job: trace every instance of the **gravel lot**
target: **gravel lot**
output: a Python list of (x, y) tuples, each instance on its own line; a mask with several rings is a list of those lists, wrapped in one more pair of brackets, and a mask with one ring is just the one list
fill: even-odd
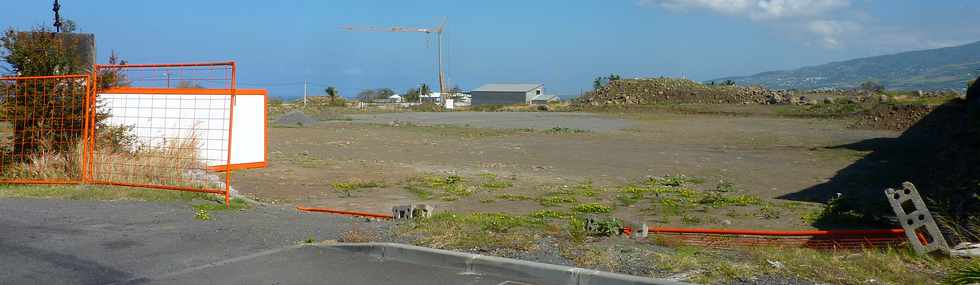
[(513, 129), (528, 129), (543, 130), (555, 128), (563, 128), (583, 130), (595, 132), (611, 132), (631, 128), (634, 124), (624, 119), (602, 117), (595, 114), (585, 113), (559, 113), (537, 112), (409, 112), (405, 113), (360, 114), (348, 116), (356, 122), (363, 122), (389, 124), (393, 122), (408, 123), (420, 125), (450, 125), (480, 128)]

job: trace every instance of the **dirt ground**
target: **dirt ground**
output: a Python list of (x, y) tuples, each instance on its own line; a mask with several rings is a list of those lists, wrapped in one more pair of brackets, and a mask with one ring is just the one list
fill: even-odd
[[(849, 121), (832, 119), (760, 117), (684, 114), (659, 114), (513, 113), (458, 112), (454, 113), (398, 113), (350, 115), (348, 120), (326, 121), (307, 127), (274, 127), (269, 130), (269, 168), (235, 172), (233, 186), (240, 192), (263, 201), (385, 213), (394, 205), (417, 203), (436, 204), (439, 211), (529, 213), (540, 210), (573, 208), (577, 204), (598, 203), (612, 207), (615, 217), (657, 224), (770, 228), (809, 228), (803, 216), (818, 209), (817, 205), (773, 199), (823, 183), (867, 153), (835, 147), (875, 138), (893, 138), (900, 132), (848, 129)], [(729, 185), (739, 195), (762, 199), (766, 204), (718, 209), (703, 207), (685, 213), (663, 214), (644, 201), (623, 202), (622, 188), (655, 177), (679, 175), (703, 180), (684, 187), (703, 192)], [(584, 185), (600, 195), (585, 194), (556, 204), (544, 201), (550, 193)], [(466, 195), (439, 195), (442, 180), (458, 177), (471, 185)], [(781, 214), (757, 218), (771, 208), (778, 208)], [(337, 189), (352, 189), (350, 197)]]

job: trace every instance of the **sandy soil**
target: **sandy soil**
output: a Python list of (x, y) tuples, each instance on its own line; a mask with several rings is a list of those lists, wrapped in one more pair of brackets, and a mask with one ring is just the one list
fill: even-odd
[[(862, 157), (864, 152), (832, 147), (877, 138), (896, 137), (898, 132), (848, 129), (846, 120), (665, 114), (625, 115), (599, 115), (576, 113), (460, 113), (399, 113), (351, 116), (352, 121), (330, 121), (303, 128), (271, 128), (269, 138), (270, 166), (266, 169), (236, 172), (234, 185), (238, 191), (267, 201), (378, 212), (386, 212), (394, 205), (421, 202), (437, 204), (443, 209), (467, 211), (502, 211), (529, 212), (539, 208), (534, 201), (490, 202), (490, 194), (456, 201), (421, 200), (404, 189), (406, 179), (423, 175), (457, 175), (473, 178), (482, 173), (491, 173), (513, 182), (514, 186), (504, 192), (537, 196), (543, 185), (570, 185), (590, 180), (600, 186), (613, 186), (633, 182), (646, 176), (683, 175), (703, 178), (708, 189), (721, 180), (733, 182), (742, 194), (773, 198), (797, 192), (827, 181), (838, 171)], [(362, 190), (348, 198), (334, 190), (331, 184), (352, 181), (384, 181), (384, 187)], [(799, 226), (797, 215), (782, 222), (759, 221), (734, 224), (780, 227)], [(556, 126), (571, 129), (557, 132), (549, 131)], [(622, 213), (636, 212), (624, 206)]]

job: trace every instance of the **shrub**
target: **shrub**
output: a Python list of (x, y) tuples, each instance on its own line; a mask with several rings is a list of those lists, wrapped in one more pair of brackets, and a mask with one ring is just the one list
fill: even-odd
[[(74, 116), (70, 114), (84, 114), (86, 104), (83, 97), (75, 94), (85, 94), (87, 87), (82, 81), (71, 79), (58, 80), (36, 80), (28, 82), (19, 81), (10, 86), (18, 96), (9, 100), (4, 99), (0, 108), (14, 132), (13, 138), (3, 151), (10, 153), (3, 157), (15, 159), (1, 162), (5, 164), (24, 162), (38, 156), (53, 157), (62, 156), (61, 160), (69, 161), (78, 150), (76, 144), (81, 138), (85, 127), (84, 116)], [(17, 76), (39, 76), (81, 74), (90, 68), (82, 63), (77, 48), (80, 39), (66, 35), (74, 30), (75, 24), (66, 27), (64, 34), (56, 33), (41, 25), (28, 32), (6, 31), (0, 39), (0, 45), (3, 51), (0, 56)], [(101, 129), (99, 142), (120, 143), (122, 147), (133, 142), (126, 131), (113, 129), (103, 132), (108, 127), (104, 123), (109, 113), (100, 112), (95, 115), (95, 125)], [(106, 69), (99, 74), (100, 81), (95, 84), (100, 88), (105, 88), (128, 85), (129, 81), (118, 70)], [(109, 60), (109, 64), (126, 64), (113, 52)], [(34, 118), (30, 120), (10, 120), (10, 118)]]

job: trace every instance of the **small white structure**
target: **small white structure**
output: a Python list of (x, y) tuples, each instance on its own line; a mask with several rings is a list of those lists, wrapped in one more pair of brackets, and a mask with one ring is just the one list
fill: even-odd
[(536, 105), (540, 105), (547, 104), (552, 102), (556, 102), (560, 101), (560, 98), (556, 95), (537, 95), (531, 99), (530, 104)]
[(404, 98), (400, 95), (398, 94), (394, 94), (390, 96), (385, 98), (377, 99), (372, 100), (373, 103), (400, 103), (404, 102)]
[(428, 94), (421, 94), (419, 95), (421, 103), (428, 103), (426, 102), (438, 103), (442, 102), (441, 92), (432, 92)]

